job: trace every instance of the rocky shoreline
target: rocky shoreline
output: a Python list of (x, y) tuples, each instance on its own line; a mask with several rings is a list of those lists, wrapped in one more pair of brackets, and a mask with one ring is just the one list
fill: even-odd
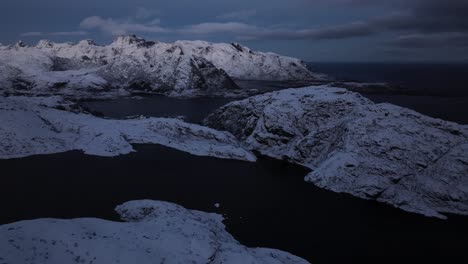
[[(133, 151), (132, 144), (147, 143), (164, 145), (197, 155), (252, 161), (257, 160), (253, 152), (303, 165), (313, 170), (304, 180), (323, 188), (338, 192), (345, 192), (361, 198), (385, 202), (404, 210), (434, 217), (445, 218), (444, 213), (468, 215), (468, 127), (422, 115), (408, 109), (388, 104), (375, 104), (358, 94), (344, 89), (325, 86), (312, 87), (288, 89), (256, 96), (240, 101), (236, 101), (222, 107), (206, 118), (203, 126), (188, 123), (172, 118), (155, 118), (137, 117), (121, 120), (98, 118), (74, 109), (74, 104), (60, 97), (3, 97), (0, 102), (0, 116), (5, 125), (0, 130), (0, 155), (2, 159), (75, 150), (81, 150), (87, 154), (105, 156), (121, 155)], [(29, 133), (29, 128), (34, 128), (34, 133)]]
[(275, 158), (288, 160), (311, 168), (313, 172), (306, 176), (306, 180), (320, 187), (339, 192), (346, 192), (365, 199), (371, 199), (391, 204), (401, 209), (435, 217), (446, 218), (442, 213), (468, 214), (468, 126), (458, 124), (428, 117), (407, 109), (388, 104), (375, 104), (358, 94), (339, 88), (320, 86), (285, 90), (252, 97), (244, 100), (230, 103), (206, 118), (204, 124), (221, 131), (228, 131), (237, 137), (247, 148)]
[[(34, 48), (20, 43), (0, 48), (0, 160), (79, 150), (85, 154), (110, 157), (128, 154), (134, 151), (133, 144), (159, 144), (195, 155), (255, 162), (255, 153), (302, 165), (312, 170), (304, 179), (318, 187), (388, 204), (406, 211), (443, 219), (449, 214), (468, 215), (468, 126), (429, 117), (408, 109), (389, 104), (375, 104), (358, 93), (383, 93), (396, 91), (384, 83), (378, 84), (334, 81), (327, 76), (310, 72), (302, 61), (270, 53), (256, 52), (238, 44), (217, 44), (200, 41), (154, 42), (131, 36), (121, 36), (108, 46), (100, 46), (87, 39), (76, 44), (42, 41)], [(302, 259), (277, 250), (245, 248), (225, 231), (221, 216), (184, 209), (177, 205), (154, 201), (133, 201), (118, 207), (123, 223), (94, 219), (77, 219), (71, 220), (41, 219), (0, 226), (0, 262), (14, 262), (20, 259), (34, 263), (95, 262), (111, 263), (137, 258), (143, 263), (163, 262), (172, 258), (185, 262), (204, 263), (308, 263)], [(176, 118), (159, 118), (139, 116), (117, 119), (93, 116), (75, 103), (87, 99), (108, 99), (149, 94), (158, 94), (181, 98), (221, 96), (247, 99), (229, 103), (208, 116), (201, 125), (188, 123)], [(107, 254), (118, 250), (122, 255)], [(31, 244), (31, 248), (25, 247), (24, 240)]]

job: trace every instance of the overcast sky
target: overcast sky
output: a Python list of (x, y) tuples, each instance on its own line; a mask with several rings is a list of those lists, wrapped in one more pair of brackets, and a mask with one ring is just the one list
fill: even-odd
[(151, 40), (172, 41), (179, 39), (199, 39), (217, 42), (238, 42), (257, 50), (270, 51), (301, 58), (308, 61), (468, 61), (468, 0), (248, 0), (132, 0), (2, 0), (0, 11), (0, 43), (10, 44), (20, 40), (33, 45), (40, 39), (50, 39), (54, 41), (77, 41), (81, 39), (93, 39), (102, 44), (110, 43), (115, 36), (123, 34), (135, 34)]

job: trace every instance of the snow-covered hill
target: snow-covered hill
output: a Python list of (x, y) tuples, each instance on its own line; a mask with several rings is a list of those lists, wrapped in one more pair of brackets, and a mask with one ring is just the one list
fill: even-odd
[(257, 96), (231, 103), (219, 109), (205, 120), (205, 124), (216, 129), (230, 132), (245, 143), (246, 147), (276, 158), (284, 159), (307, 166), (313, 170), (305, 179), (310, 182), (333, 191), (349, 193), (359, 197), (388, 203), (408, 211), (444, 218), (443, 213), (468, 214), (468, 126), (461, 125), (425, 116), (408, 109), (388, 104), (375, 104), (356, 93), (339, 88), (320, 86), (297, 89), (290, 89)]
[(66, 220), (56, 219), (42, 219), (19, 222), (0, 226), (0, 263), (21, 264), (28, 263), (45, 264), (85, 263), (102, 264), (130, 263), (147, 264), (161, 263), (172, 264), (190, 263), (197, 264), (211, 263), (216, 264), (308, 264), (306, 260), (300, 258), (279, 250), (263, 248), (249, 248), (240, 244), (225, 229), (222, 216), (215, 214), (186, 209), (180, 206), (165, 202), (144, 200), (128, 202), (115, 208), (124, 222), (113, 222), (100, 219), (86, 218)]
[(218, 131), (201, 126), (187, 123), (177, 119), (163, 118), (142, 118), (123, 120), (102, 119), (89, 115), (60, 110), (55, 108), (70, 110), (71, 105), (57, 96), (52, 97), (0, 97), (0, 159), (23, 157), (31, 155), (56, 153), (74, 150), (81, 150), (85, 153), (92, 155), (105, 156), (116, 156), (134, 151), (131, 144), (143, 143), (164, 145), (196, 155), (242, 160), (255, 161), (255, 156), (241, 147), (239, 143), (231, 134)]
[(134, 36), (120, 36), (110, 45), (100, 46), (89, 40), (83, 40), (76, 44), (70, 43), (55, 43), (48, 41), (40, 41), (35, 47), (30, 47), (20, 42), (12, 46), (0, 46), (0, 89), (27, 94), (48, 93), (68, 95), (78, 97), (100, 97), (120, 95), (126, 95), (133, 92), (156, 92), (174, 96), (225, 95), (234, 95), (242, 92), (232, 79), (275, 80), (279, 81), (294, 80), (312, 80), (322, 78), (322, 75), (311, 73), (300, 60), (269, 53), (255, 52), (238, 44), (218, 44), (200, 41), (178, 41), (174, 43), (165, 43), (145, 40)]

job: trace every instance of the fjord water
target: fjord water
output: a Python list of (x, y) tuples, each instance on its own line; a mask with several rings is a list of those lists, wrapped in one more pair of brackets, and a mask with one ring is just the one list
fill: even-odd
[(468, 63), (351, 63), (329, 62), (314, 62), (307, 65), (313, 71), (324, 73), (341, 80), (365, 82), (384, 82), (404, 88), (420, 91), (421, 93), (447, 96), (462, 95), (468, 95)]
[[(405, 64), (375, 63), (311, 63), (309, 68), (314, 71), (324, 73), (341, 80), (365, 82), (385, 82), (398, 87), (416, 92), (410, 95), (400, 94), (365, 94), (365, 96), (377, 103), (387, 102), (411, 109), (429, 116), (468, 125), (468, 64), (437, 64), (409, 63)], [(141, 115), (163, 117), (169, 117), (184, 116), (186, 121), (199, 123), (207, 115), (219, 107), (236, 99), (232, 98), (211, 98), (179, 99), (162, 96), (150, 96), (139, 100), (131, 99), (119, 99), (107, 101), (85, 101), (81, 105), (94, 114), (114, 118), (122, 118), (130, 116)], [(239, 86), (246, 89), (255, 89), (267, 91), (271, 91), (289, 87), (298, 87), (298, 83), (286, 83), (262, 81), (235, 81)]]
[[(0, 160), (3, 178), (0, 200), (0, 224), (29, 219), (48, 217), (62, 218), (93, 217), (118, 220), (113, 208), (122, 202), (138, 199), (152, 199), (173, 202), (188, 208), (224, 214), (228, 231), (243, 244), (254, 247), (269, 247), (284, 250), (304, 258), (313, 263), (350, 263), (371, 258), (376, 263), (411, 260), (415, 263), (440, 260), (444, 263), (462, 263), (468, 259), (468, 217), (450, 216), (448, 220), (439, 220), (405, 212), (387, 205), (317, 188), (302, 179), (310, 171), (303, 167), (263, 157), (255, 163), (195, 156), (158, 145), (136, 145), (136, 153), (112, 158), (89, 156), (76, 151), (59, 154), (34, 156), (20, 159)], [(185, 116), (187, 121), (200, 122), (209, 112), (234, 99), (177, 99), (155, 96), (142, 99), (125, 99), (85, 102), (84, 106), (93, 113), (113, 118), (140, 115), (166, 117)], [(468, 123), (464, 110), (468, 105), (452, 106), (452, 99), (466, 100), (464, 96), (443, 98), (425, 95), (434, 101), (428, 104), (427, 98), (421, 103), (419, 96), (408, 97), (403, 96), (401, 104), (430, 115), (464, 123)], [(380, 95), (382, 101), (396, 102), (397, 95)]]
[(193, 123), (201, 122), (202, 119), (216, 109), (235, 99), (229, 98), (202, 98), (182, 99), (172, 98), (160, 95), (156, 95), (138, 99), (128, 98), (109, 100), (86, 101), (81, 103), (81, 106), (96, 116), (103, 116), (111, 118), (122, 118), (139, 115), (159, 117), (183, 117), (185, 121)]
[[(123, 98), (111, 100), (89, 100), (79, 103), (84, 109), (97, 116), (102, 116), (112, 118), (125, 118), (140, 115), (158, 117), (179, 117), (188, 122), (195, 123), (200, 123), (208, 115), (220, 107), (232, 101), (238, 100), (235, 98), (223, 98), (219, 97), (205, 98), (191, 98), (185, 99), (175, 98), (159, 95), (152, 95), (139, 98)], [(242, 88), (247, 90), (254, 89), (259, 91), (266, 92), (293, 87), (302, 87), (306, 85), (295, 82), (252, 81), (244, 81), (236, 80), (236, 83)]]
[[(126, 201), (138, 199), (152, 199), (173, 202), (188, 208), (224, 214), (228, 231), (243, 244), (253, 247), (270, 247), (287, 251), (307, 259), (313, 263), (350, 263), (345, 261), (359, 260), (365, 258), (376, 258), (380, 263), (391, 258), (395, 260), (411, 257), (417, 260), (432, 260), (438, 257), (459, 260), (467, 257), (466, 246), (468, 242), (468, 222), (466, 217), (452, 216), (445, 221), (408, 213), (386, 205), (324, 190), (304, 182), (303, 177), (310, 171), (303, 167), (263, 157), (255, 163), (195, 156), (158, 145), (138, 145), (134, 154), (110, 158), (85, 155), (77, 151), (59, 154), (34, 156), (26, 158), (0, 161), (3, 176), (0, 197), (0, 224), (35, 218), (61, 218), (94, 217), (117, 220), (117, 214), (112, 211), (115, 206)], [(216, 203), (220, 204), (219, 208), (214, 207)]]

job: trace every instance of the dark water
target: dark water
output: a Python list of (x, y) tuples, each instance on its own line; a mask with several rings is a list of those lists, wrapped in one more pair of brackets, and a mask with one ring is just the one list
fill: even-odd
[[(72, 218), (89, 216), (117, 220), (117, 216), (113, 211), (114, 206), (126, 201), (136, 199), (153, 199), (174, 202), (189, 208), (221, 213), (227, 217), (226, 224), (228, 229), (240, 242), (253, 247), (262, 246), (282, 249), (307, 259), (313, 263), (350, 263), (372, 259), (376, 263), (411, 260), (416, 263), (440, 259), (445, 263), (460, 263), (468, 258), (468, 218), (451, 216), (447, 222), (404, 212), (386, 205), (320, 189), (304, 182), (303, 178), (309, 169), (262, 157), (257, 163), (199, 157), (157, 145), (138, 145), (137, 152), (125, 156), (109, 158), (84, 155), (76, 151), (60, 154), (35, 156), (26, 158), (0, 161), (3, 176), (0, 197), (0, 224), (26, 219), (45, 217)], [(222, 204), (219, 209), (214, 207), (215, 202)]]
[[(200, 123), (206, 116), (214, 111), (218, 108), (236, 99), (230, 98), (209, 98), (181, 99), (169, 98), (161, 96), (153, 96), (142, 99), (119, 99), (103, 101), (90, 101), (80, 103), (83, 107), (95, 115), (113, 118), (123, 118), (131, 116), (140, 115), (159, 117), (172, 117), (183, 116), (185, 121), (195, 123)], [(446, 97), (430, 96), (374, 94), (363, 94), (367, 97), (377, 103), (386, 102), (409, 108), (426, 115), (463, 124), (468, 124), (468, 97)]]
[(81, 105), (86, 109), (95, 115), (100, 116), (104, 116), (112, 118), (121, 118), (138, 115), (158, 117), (174, 117), (183, 116), (185, 121), (194, 123), (199, 122), (210, 113), (216, 109), (235, 99), (227, 98), (205, 98), (183, 99), (171, 98), (157, 95), (155, 96), (151, 96), (140, 99), (126, 98), (110, 100), (102, 100), (82, 102)]
[(468, 96), (468, 64), (458, 64), (401, 63), (310, 63), (309, 67), (311, 70), (328, 74), (338, 79), (365, 82), (386, 82), (393, 85), (430, 94), (450, 96)]
[(385, 102), (390, 103), (411, 109), (429, 116), (455, 122), (462, 124), (468, 124), (468, 97), (449, 97), (427, 96), (403, 95), (377, 95), (364, 95), (367, 97), (377, 103)]
[(468, 64), (415, 64), (363, 63), (311, 63), (310, 68), (315, 71), (322, 72), (343, 80), (353, 80), (361, 82), (384, 82), (409, 90), (415, 91), (416, 95), (400, 95), (396, 94), (392, 95), (388, 94), (382, 95), (365, 95), (376, 103), (386, 102), (409, 108), (430, 116), (460, 123), (468, 124)]
[[(413, 95), (389, 94), (365, 94), (365, 96), (378, 103), (386, 102), (409, 108), (430, 116), (464, 124), (468, 124), (468, 64), (400, 64), (378, 63), (311, 63), (310, 68), (315, 71), (326, 73), (338, 79), (365, 82), (385, 82), (417, 92)], [(211, 112), (227, 103), (237, 99), (229, 98), (211, 98), (179, 99), (160, 96), (152, 96), (141, 99), (119, 99), (107, 101), (93, 101), (83, 102), (82, 105), (94, 114), (114, 118), (122, 118), (137, 115), (164, 117), (184, 116), (186, 121), (198, 123)], [(238, 85), (246, 89), (255, 89), (267, 92), (284, 88), (307, 86), (307, 83), (294, 82), (286, 83), (259, 81), (235, 81)]]
[[(157, 145), (138, 145), (136, 153), (119, 157), (109, 158), (84, 155), (79, 152), (36, 156), (20, 159), (0, 160), (3, 179), (0, 195), (0, 224), (21, 220), (45, 217), (69, 218), (80, 217), (96, 217), (118, 220), (112, 208), (123, 202), (136, 199), (153, 199), (174, 202), (191, 209), (222, 213), (227, 217), (226, 224), (229, 231), (242, 243), (254, 247), (261, 246), (281, 249), (302, 257), (314, 263), (355, 263), (370, 259), (377, 263), (409, 261), (413, 262), (468, 263), (468, 217), (451, 216), (445, 221), (404, 212), (386, 205), (320, 189), (304, 182), (303, 177), (309, 172), (306, 168), (262, 157), (257, 163), (234, 161), (205, 157), (199, 157)], [(182, 115), (190, 122), (198, 122), (215, 109), (233, 99), (198, 99), (182, 100), (156, 96), (139, 100), (131, 99), (85, 102), (84, 106), (94, 113), (115, 118), (137, 115), (172, 117)], [(461, 95), (447, 97), (388, 95), (371, 95), (376, 102), (390, 102), (411, 108), (426, 114), (468, 124), (468, 100)], [(377, 70), (367, 66), (370, 73), (350, 66), (332, 66), (322, 65), (320, 71), (327, 73), (335, 72), (338, 77), (364, 81), (389, 81), (385, 77), (397, 79), (399, 75), (388, 69)], [(458, 91), (465, 86), (446, 85)], [(219, 210), (214, 207), (215, 203), (221, 203)], [(254, 83), (255, 88), (262, 84)]]
[[(193, 123), (199, 123), (209, 114), (218, 108), (232, 101), (239, 100), (235, 98), (222, 98), (218, 97), (208, 98), (172, 98), (164, 96), (155, 95), (144, 97), (140, 99), (126, 98), (107, 100), (85, 101), (80, 103), (82, 107), (95, 115), (113, 118), (122, 118), (140, 115), (156, 117), (183, 117), (185, 121)], [(285, 82), (263, 81), (246, 81), (236, 80), (236, 83), (242, 88), (247, 90), (254, 89), (262, 92), (268, 92), (287, 88), (304, 87), (311, 83), (301, 82)]]

